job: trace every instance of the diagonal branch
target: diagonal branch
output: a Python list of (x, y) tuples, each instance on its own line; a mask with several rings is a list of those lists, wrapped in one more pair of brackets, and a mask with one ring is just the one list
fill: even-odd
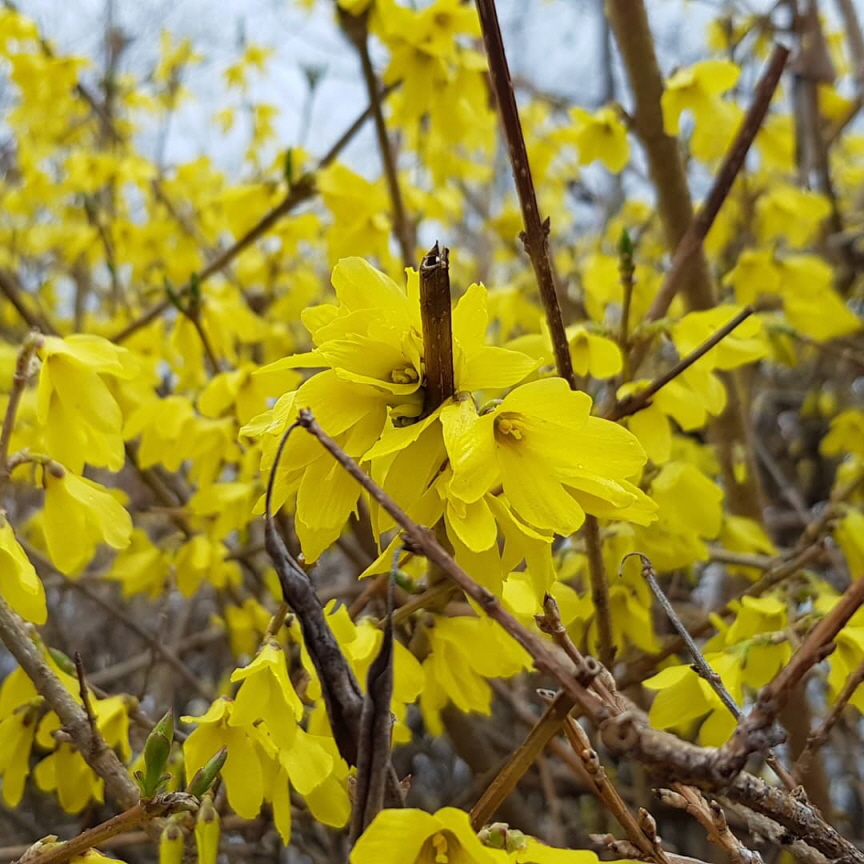
[(115, 752), (107, 746), (102, 738), (95, 736), (84, 708), (78, 704), (51, 668), (27, 632), (21, 620), (11, 609), (5, 600), (0, 597), (0, 639), (33, 683), (50, 708), (55, 712), (81, 755), (93, 771), (104, 780), (107, 791), (120, 807), (126, 809), (134, 806), (139, 801), (139, 790)]
[[(347, 145), (357, 134), (372, 114), (372, 106), (365, 109), (319, 161), (311, 173), (300, 177), (292, 184), (283, 200), (267, 213), (241, 237), (206, 265), (196, 276), (199, 285), (226, 268), (245, 249), (265, 234), (284, 217), (316, 194), (314, 174), (332, 164)], [(163, 314), (171, 305), (171, 299), (165, 298), (145, 312), (110, 338), (119, 345)], [(179, 290), (181, 296), (189, 290), (192, 280)], [(391, 91), (392, 87), (382, 91), (382, 95)]]
[[(746, 773), (721, 749), (698, 747), (669, 734), (650, 728), (642, 712), (632, 705), (626, 710), (616, 710), (590, 686), (604, 671), (596, 661), (566, 666), (543, 640), (523, 626), (492, 593), (474, 581), (439, 544), (432, 532), (414, 522), (378, 484), (322, 430), (309, 409), (301, 409), (297, 424), (305, 428), (400, 526), (414, 548), (420, 551), (532, 656), (536, 668), (561, 684), (562, 690), (556, 698), (565, 714), (575, 706), (599, 729), (603, 742), (613, 753), (637, 759), (658, 775), (705, 788), (724, 788), (729, 796), (784, 825), (796, 836), (833, 858), (843, 857), (858, 864), (864, 864), (864, 854), (843, 838), (811, 807), (798, 801), (784, 790), (775, 789)], [(857, 583), (859, 591), (864, 592), (863, 578)]]
[(710, 351), (756, 311), (753, 306), (748, 305), (703, 343), (681, 359), (674, 366), (651, 382), (648, 387), (616, 403), (606, 415), (606, 419), (617, 420), (636, 413), (649, 406), (654, 395)]

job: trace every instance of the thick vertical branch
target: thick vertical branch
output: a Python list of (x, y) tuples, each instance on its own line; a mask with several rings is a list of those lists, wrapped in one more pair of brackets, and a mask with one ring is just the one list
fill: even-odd
[(454, 375), (452, 345), (451, 304), (449, 273), (449, 250), (445, 247), (439, 250), (437, 241), (435, 246), (428, 252), (421, 263), (419, 272), (421, 317), (422, 321), (426, 380), (424, 404), (424, 414), (430, 413), (454, 394)]
[[(672, 253), (679, 247), (694, 223), (694, 212), (685, 166), (676, 139), (665, 133), (661, 101), (664, 85), (643, 0), (607, 0), (607, 12), (622, 58), (634, 99), (634, 129), (645, 150), (651, 177), (657, 196), (657, 207), (663, 226), (667, 247)], [(724, 375), (728, 396), (727, 409), (710, 425), (710, 436), (717, 448), (724, 483), (731, 512), (762, 521), (762, 495), (752, 448), (748, 446), (747, 424), (735, 378), (731, 375)], [(716, 303), (714, 287), (701, 240), (697, 239), (678, 263), (680, 284), (689, 310), (711, 309)], [(746, 477), (740, 483), (735, 472), (737, 443), (746, 461)]]
[(494, 0), (476, 0), (492, 83), (498, 106), (523, 217), (524, 229), (521, 236), (534, 271), (549, 327), (558, 374), (568, 381), (572, 389), (578, 389), (573, 369), (548, 247), (549, 219), (541, 219), (525, 143)]

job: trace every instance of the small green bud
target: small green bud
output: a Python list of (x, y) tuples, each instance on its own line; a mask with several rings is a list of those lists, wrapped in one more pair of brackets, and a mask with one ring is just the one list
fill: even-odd
[(622, 231), (618, 246), (619, 256), (628, 258), (632, 258), (634, 253), (634, 245), (629, 231), (625, 227)]
[(174, 732), (173, 712), (169, 711), (158, 722), (148, 736), (144, 748), (144, 772), (135, 772), (144, 797), (148, 798), (157, 794), (165, 781), (171, 777), (164, 772), (170, 755)]
[(225, 763), (227, 756), (227, 747), (222, 747), (202, 768), (197, 771), (187, 786), (186, 792), (199, 798), (205, 794), (212, 786)]
[(67, 674), (74, 676), (76, 675), (76, 668), (72, 660), (63, 652), (55, 648), (49, 647), (48, 650), (52, 658), (60, 669)]
[(293, 188), (294, 180), (293, 149), (289, 147), (285, 153), (283, 168), (283, 173), (289, 189)]

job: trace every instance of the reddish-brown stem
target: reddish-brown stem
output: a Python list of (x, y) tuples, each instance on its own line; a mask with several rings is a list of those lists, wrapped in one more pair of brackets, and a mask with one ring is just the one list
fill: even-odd
[(548, 238), (550, 227), (549, 219), (541, 219), (517, 105), (494, 0), (476, 0), (493, 88), (495, 93), (521, 208), (524, 228), (521, 236), (535, 274), (550, 333), (558, 374), (568, 382), (572, 389), (578, 389), (567, 340), (549, 251)]
[(429, 414), (454, 394), (454, 381), (448, 248), (439, 249), (438, 242), (424, 257), (419, 270), (420, 296), (420, 309), (422, 322), (425, 370), (425, 381), (424, 414)]

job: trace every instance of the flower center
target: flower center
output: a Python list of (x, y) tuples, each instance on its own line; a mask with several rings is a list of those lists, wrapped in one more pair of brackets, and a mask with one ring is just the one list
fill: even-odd
[(450, 860), (448, 854), (448, 845), (446, 837), (440, 833), (436, 833), (432, 839), (433, 847), (434, 845), (436, 851), (435, 860), (436, 864), (447, 864)]
[(407, 384), (416, 383), (419, 378), (417, 371), (411, 366), (395, 369), (391, 372), (390, 377), (392, 382), (398, 384)]
[(517, 441), (522, 440), (524, 433), (524, 428), (518, 415), (505, 413), (497, 417), (494, 422), (496, 437), (500, 444), (509, 439)]

